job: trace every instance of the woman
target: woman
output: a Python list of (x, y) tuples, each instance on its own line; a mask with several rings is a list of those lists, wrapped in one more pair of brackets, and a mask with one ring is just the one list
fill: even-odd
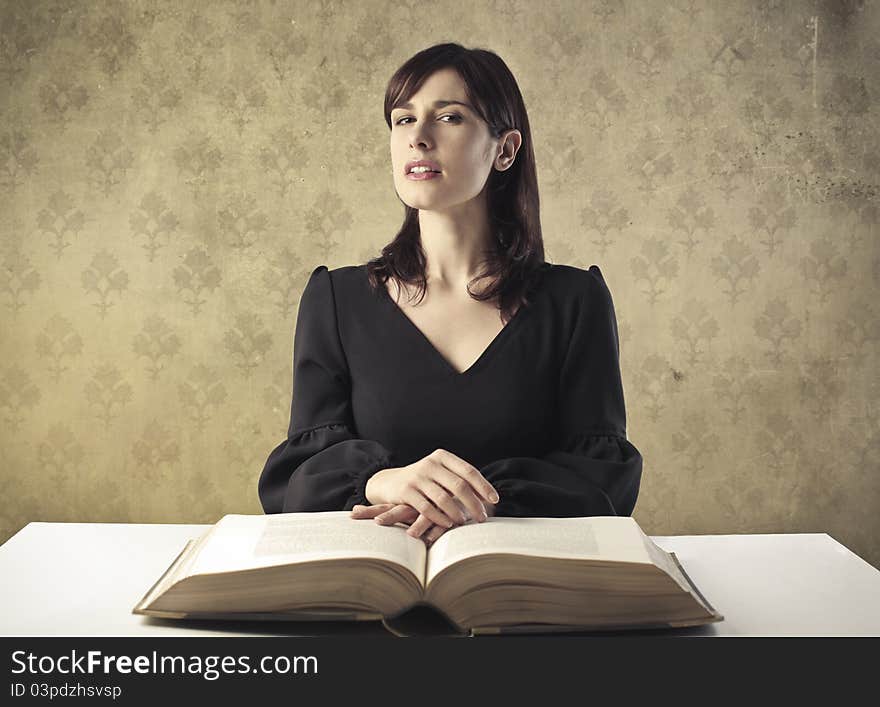
[(587, 269), (544, 263), (536, 172), (527, 113), (515, 79), (500, 57), (488, 51), (441, 43), (412, 56), (390, 79), (385, 99), (395, 189), (406, 207), (403, 227), (379, 257), (362, 266), (314, 269), (301, 298), (295, 334), (293, 399), (287, 439), (271, 452), (259, 481), (259, 494), (265, 513), (350, 510), (353, 517), (409, 526), (408, 533), (430, 544), (452, 526), (489, 517), (631, 515), (639, 491), (643, 457), (626, 438), (617, 326), (611, 295), (597, 266)]

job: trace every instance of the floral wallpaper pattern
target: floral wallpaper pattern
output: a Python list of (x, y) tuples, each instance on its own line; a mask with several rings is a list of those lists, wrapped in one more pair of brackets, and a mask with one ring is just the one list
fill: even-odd
[(878, 401), (880, 245), (880, 8), (868, 0), (619, 0), (361, 1), (10, 0), (0, 4), (0, 427), (0, 540), (32, 521), (213, 522), (226, 513), (260, 513), (255, 484), (267, 455), (286, 433), (290, 400), (292, 343), (299, 296), (313, 267), (363, 263), (394, 235), (403, 214), (392, 181), (382, 101), (386, 80), (407, 57), (434, 42), (454, 41), (499, 52), (517, 76), (529, 110), (538, 165), (547, 260), (601, 267), (617, 306), (630, 439), (644, 452), (644, 479), (634, 516), (649, 535), (826, 532), (874, 565), (880, 565), (880, 427)]

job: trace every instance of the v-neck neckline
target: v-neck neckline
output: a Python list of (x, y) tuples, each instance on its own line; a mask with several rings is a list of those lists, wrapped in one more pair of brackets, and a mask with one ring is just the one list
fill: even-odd
[(465, 370), (459, 371), (436, 347), (424, 333), (392, 298), (384, 283), (379, 283), (381, 297), (396, 313), (397, 318), (402, 319), (408, 329), (414, 333), (416, 337), (442, 367), (456, 379), (464, 379), (473, 374), (484, 365), (505, 340), (511, 335), (515, 325), (525, 318), (534, 305), (535, 293), (533, 293), (531, 302), (528, 306), (520, 305), (514, 315), (501, 329), (484, 349), (474, 362), (469, 365)]

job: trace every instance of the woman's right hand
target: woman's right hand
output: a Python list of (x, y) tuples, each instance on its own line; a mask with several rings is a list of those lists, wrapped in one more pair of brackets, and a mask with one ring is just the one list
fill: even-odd
[(390, 468), (376, 472), (369, 480), (366, 487), (366, 498), (373, 504), (407, 504), (436, 524), (447, 528), (465, 523), (467, 519), (456, 500), (467, 510), (471, 517), (481, 522), (484, 518), (483, 503), (495, 504), (500, 499), (493, 486), (482, 475), (477, 468), (447, 450), (438, 449), (425, 457), (407, 466)]

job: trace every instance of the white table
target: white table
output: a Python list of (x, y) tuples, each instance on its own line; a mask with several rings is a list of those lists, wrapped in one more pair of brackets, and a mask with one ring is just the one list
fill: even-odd
[[(31, 522), (0, 547), (0, 636), (239, 636), (369, 634), (390, 636), (378, 621), (361, 624), (335, 623), (161, 621), (131, 614), (131, 610), (182, 549), (188, 539), (196, 537), (211, 526), (198, 525)], [(613, 635), (762, 636), (880, 636), (880, 572), (827, 534), (767, 534), (749, 535), (655, 536), (651, 538), (666, 551), (674, 551), (691, 579), (726, 620), (705, 626), (657, 632), (617, 632)]]

